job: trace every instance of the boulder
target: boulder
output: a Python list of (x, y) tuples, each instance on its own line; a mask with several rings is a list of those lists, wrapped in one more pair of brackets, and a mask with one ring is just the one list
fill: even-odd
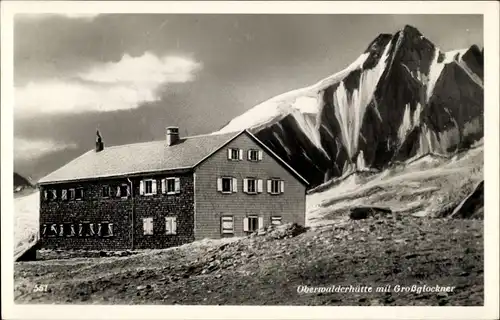
[(350, 209), (349, 217), (353, 220), (358, 220), (365, 219), (379, 215), (385, 215), (392, 214), (392, 210), (388, 208), (372, 207), (355, 207)]
[(459, 203), (452, 212), (449, 217), (452, 218), (459, 218), (463, 219), (472, 218), (478, 218), (482, 219), (484, 216), (484, 179), (474, 189), (474, 190)]

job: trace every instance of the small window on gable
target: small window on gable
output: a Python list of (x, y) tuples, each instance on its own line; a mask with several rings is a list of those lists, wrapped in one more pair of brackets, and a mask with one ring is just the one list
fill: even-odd
[(146, 217), (148, 218), (143, 218), (143, 234), (146, 235), (153, 235), (153, 218), (151, 217)]
[(102, 188), (102, 197), (105, 198), (109, 198), (111, 193), (111, 187), (107, 185), (104, 185)]
[(217, 179), (217, 189), (219, 192), (226, 193), (232, 193), (237, 192), (237, 180), (236, 178), (228, 177), (222, 177)]
[(221, 218), (221, 230), (222, 234), (234, 234), (234, 218), (231, 216), (224, 216), (222, 217)]
[(75, 193), (75, 198), (76, 200), (80, 200), (83, 199), (84, 195), (84, 191), (83, 188), (79, 187), (81, 188), (76, 188)]
[(250, 149), (252, 150), (248, 150), (248, 160), (253, 161), (258, 161), (262, 160), (262, 151), (260, 150)]
[(169, 216), (165, 218), (165, 234), (169, 235), (173, 235), (177, 234), (177, 221), (176, 216)]
[(243, 160), (243, 149), (231, 148), (229, 148), (228, 151), (228, 159), (231, 160)]

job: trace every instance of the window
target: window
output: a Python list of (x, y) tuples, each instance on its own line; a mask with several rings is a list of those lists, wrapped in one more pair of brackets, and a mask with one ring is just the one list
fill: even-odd
[(169, 235), (173, 235), (177, 234), (176, 230), (177, 226), (176, 216), (170, 216), (165, 218), (165, 223), (166, 221), (165, 228), (165, 234)]
[(145, 179), (140, 182), (140, 194), (143, 195), (152, 195), (157, 193), (156, 179)]
[(252, 194), (261, 193), (263, 188), (263, 181), (260, 179), (251, 178), (247, 178), (243, 180), (244, 192), (250, 194)]
[(108, 186), (106, 185), (102, 187), (102, 197), (105, 198), (109, 198), (111, 193), (111, 188)]
[(66, 189), (62, 189), (61, 198), (63, 200), (68, 200), (68, 194)]
[(153, 235), (153, 218), (151, 217), (146, 217), (148, 218), (143, 218), (143, 234), (146, 235)]
[(109, 237), (113, 236), (113, 223), (106, 222), (102, 222), (97, 224), (97, 235), (101, 237)]
[(248, 152), (247, 156), (248, 160), (253, 161), (258, 161), (262, 160), (262, 157), (263, 155), (261, 150), (257, 150), (251, 149), (252, 150), (248, 150)]
[(116, 197), (122, 198), (126, 198), (130, 196), (130, 190), (128, 185), (127, 184), (124, 184), (117, 186), (116, 190)]
[(52, 224), (51, 223), (50, 228), (48, 232), (48, 236), (50, 237), (53, 237), (57, 235), (58, 235), (58, 228), (57, 224)]
[(162, 179), (162, 191), (163, 193), (172, 194), (180, 193), (180, 178), (165, 178), (167, 179)]
[(228, 159), (231, 160), (243, 160), (243, 149), (229, 148), (228, 151)]
[(74, 237), (76, 235), (75, 230), (74, 224), (68, 223), (64, 223), (63, 227), (64, 231), (63, 232), (66, 237)]
[(83, 199), (84, 193), (84, 192), (83, 188), (76, 188), (75, 193), (75, 198), (76, 200), (80, 200)]
[(283, 180), (275, 179), (269, 179), (271, 180), (267, 180), (267, 187), (268, 193), (273, 194), (280, 194), (284, 192), (284, 182)]
[(221, 233), (224, 234), (234, 234), (234, 218), (231, 216), (223, 216), (221, 219)]
[(237, 180), (236, 178), (228, 177), (217, 178), (217, 189), (219, 192), (226, 193), (230, 193), (237, 192)]
[(274, 216), (272, 217), (271, 218), (271, 225), (275, 226), (277, 225), (281, 225), (282, 223), (282, 217), (278, 216)]
[(48, 190), (45, 190), (44, 193), (44, 200), (49, 201), (49, 200), (53, 200), (57, 198), (57, 194), (56, 190), (52, 189)]
[(72, 188), (68, 190), (69, 198), (70, 200), (74, 200), (75, 198), (76, 192), (75, 194), (75, 190), (76, 189)]
[(248, 216), (250, 217), (244, 218), (244, 231), (247, 232), (253, 232), (263, 227), (263, 221), (262, 217), (252, 216)]
[(87, 221), (85, 222), (79, 223), (78, 234), (79, 237), (87, 237), (95, 235), (95, 233), (94, 224)]

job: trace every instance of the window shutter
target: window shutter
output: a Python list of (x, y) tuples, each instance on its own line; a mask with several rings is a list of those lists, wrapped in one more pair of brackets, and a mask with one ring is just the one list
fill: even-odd
[(232, 180), (232, 186), (233, 192), (237, 192), (237, 180), (238, 179), (234, 178)]
[(246, 194), (248, 191), (248, 179), (244, 178), (246, 179), (243, 179), (243, 190)]
[(269, 180), (268, 178), (267, 183), (267, 192), (270, 193), (271, 193), (272, 189), (271, 183), (272, 185), (272, 180)]
[(260, 229), (264, 228), (264, 220), (262, 216), (261, 215), (258, 219), (258, 228), (256, 229)]
[(152, 182), (152, 193), (155, 194), (157, 193), (157, 182), (155, 178)]
[(167, 192), (166, 181), (168, 180), (164, 179), (161, 179), (161, 191), (162, 193), (166, 193)]
[(247, 153), (247, 159), (250, 160), (251, 160), (251, 150), (248, 150)]
[(57, 235), (57, 226), (56, 224), (52, 224), (51, 229), (52, 233), (55, 235)]
[(78, 235), (81, 236), (82, 236), (82, 232), (83, 228), (82, 224), (79, 224), (79, 230)]
[(130, 190), (130, 188), (128, 184), (126, 187), (127, 197), (129, 197), (131, 195)]
[(102, 227), (101, 223), (98, 223), (98, 228), (97, 235), (100, 236), (101, 236)]
[(62, 236), (60, 237), (64, 236), (64, 231), (63, 224), (60, 224), (59, 236)]
[(75, 236), (76, 232), (75, 234), (75, 229), (73, 224), (72, 223), (70, 227), (71, 229), (71, 236)]
[(284, 182), (282, 179), (280, 182), (280, 193), (284, 193)]
[(231, 160), (232, 158), (232, 149), (230, 148), (228, 148), (228, 159)]
[(175, 178), (175, 193), (180, 193), (180, 178)]
[(221, 192), (222, 190), (222, 178), (217, 178), (217, 191)]
[(243, 231), (248, 232), (249, 230), (249, 220), (248, 218), (244, 218), (243, 223)]
[(56, 190), (52, 190), (53, 198), (53, 199), (57, 199), (57, 191)]
[(262, 179), (258, 179), (257, 182), (257, 191), (258, 193), (262, 193), (263, 191), (263, 181)]
[(239, 149), (239, 160), (243, 160), (243, 149)]
[(172, 227), (172, 234), (176, 234), (177, 223), (176, 222), (176, 217), (172, 217), (171, 219)]
[(42, 230), (42, 235), (43, 237), (46, 233), (47, 229), (47, 225), (45, 224), (44, 223)]
[(48, 193), (45, 189), (44, 194), (44, 200), (48, 200)]
[(67, 200), (67, 191), (68, 190), (64, 189), (62, 191), (62, 198), (61, 196), (62, 200)]
[(108, 226), (108, 236), (113, 236), (113, 223), (109, 223)]
[(116, 198), (117, 197), (121, 197), (121, 191), (120, 186), (117, 186)]
[(140, 182), (140, 195), (144, 195), (144, 182), (142, 179)]
[(95, 235), (94, 226), (94, 225), (92, 222), (90, 225), (90, 234), (91, 236)]
[(258, 159), (260, 162), (263, 158), (263, 154), (262, 150), (259, 150), (258, 153)]

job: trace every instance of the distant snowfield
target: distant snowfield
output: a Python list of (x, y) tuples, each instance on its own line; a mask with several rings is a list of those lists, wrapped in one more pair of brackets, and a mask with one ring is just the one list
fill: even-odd
[(14, 256), (16, 256), (30, 247), (34, 244), (37, 238), (39, 219), (39, 193), (38, 191), (28, 195), (14, 199)]

